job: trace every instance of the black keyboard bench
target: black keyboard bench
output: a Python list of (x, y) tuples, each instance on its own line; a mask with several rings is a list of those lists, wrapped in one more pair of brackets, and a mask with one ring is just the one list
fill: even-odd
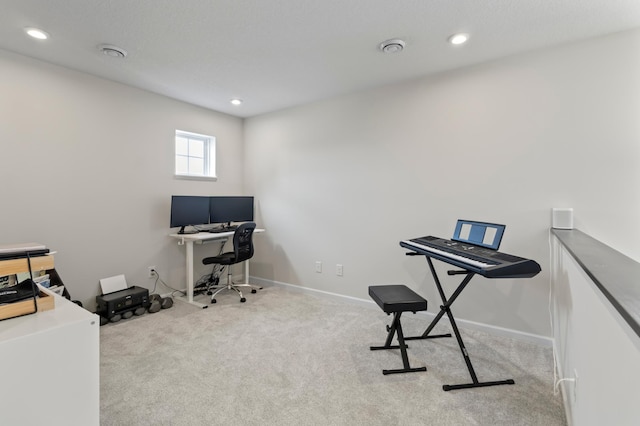
[[(383, 375), (399, 373), (426, 371), (426, 367), (412, 368), (410, 367), (406, 349), (409, 347), (405, 344), (400, 318), (403, 312), (414, 312), (427, 310), (427, 301), (412, 290), (404, 285), (382, 285), (378, 286), (369, 286), (369, 295), (380, 307), (387, 314), (394, 314), (392, 325), (387, 327), (388, 335), (384, 346), (371, 346), (369, 350), (400, 349), (404, 368), (391, 370), (383, 370)], [(396, 332), (397, 334), (398, 345), (390, 345)]]

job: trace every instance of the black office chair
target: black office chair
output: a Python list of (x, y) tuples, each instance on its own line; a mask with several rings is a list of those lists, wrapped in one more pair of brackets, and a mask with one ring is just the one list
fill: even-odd
[(251, 258), (254, 253), (254, 249), (252, 239), (253, 233), (257, 225), (251, 221), (238, 226), (234, 233), (233, 240), (233, 252), (224, 252), (217, 256), (204, 258), (201, 262), (206, 265), (224, 265), (227, 269), (227, 281), (226, 285), (219, 285), (217, 289), (211, 296), (211, 303), (216, 303), (216, 295), (225, 289), (234, 290), (239, 294), (241, 303), (246, 301), (239, 287), (250, 287), (252, 293), (256, 293), (257, 289), (262, 289), (262, 287), (245, 284), (236, 284), (232, 283), (231, 265), (245, 261)]

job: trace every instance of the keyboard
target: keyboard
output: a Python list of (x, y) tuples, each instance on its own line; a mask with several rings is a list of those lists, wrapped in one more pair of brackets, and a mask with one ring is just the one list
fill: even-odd
[(233, 232), (239, 227), (236, 225), (231, 225), (231, 226), (220, 228), (214, 228), (207, 231), (210, 233), (218, 233)]
[(401, 246), (419, 254), (425, 255), (479, 274), (489, 278), (524, 278), (536, 276), (541, 270), (540, 265), (535, 261), (489, 249), (481, 247), (431, 236), (400, 241)]

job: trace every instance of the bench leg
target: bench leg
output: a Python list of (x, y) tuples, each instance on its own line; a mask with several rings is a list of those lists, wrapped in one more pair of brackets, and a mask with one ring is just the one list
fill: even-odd
[[(402, 369), (384, 370), (382, 371), (384, 375), (400, 373), (413, 372), (426, 371), (426, 367), (412, 368), (410, 366), (406, 349), (408, 348), (405, 342), (400, 319), (402, 312), (395, 312), (392, 324), (388, 329), (388, 335), (384, 346), (371, 346), (370, 350), (400, 349), (404, 368)], [(391, 345), (394, 336), (397, 332), (398, 345)]]

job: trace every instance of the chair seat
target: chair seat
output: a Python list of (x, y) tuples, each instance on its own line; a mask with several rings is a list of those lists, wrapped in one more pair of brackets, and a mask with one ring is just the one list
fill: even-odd
[(237, 263), (236, 258), (234, 252), (227, 252), (217, 256), (204, 258), (202, 261), (203, 265), (216, 264), (229, 265)]

